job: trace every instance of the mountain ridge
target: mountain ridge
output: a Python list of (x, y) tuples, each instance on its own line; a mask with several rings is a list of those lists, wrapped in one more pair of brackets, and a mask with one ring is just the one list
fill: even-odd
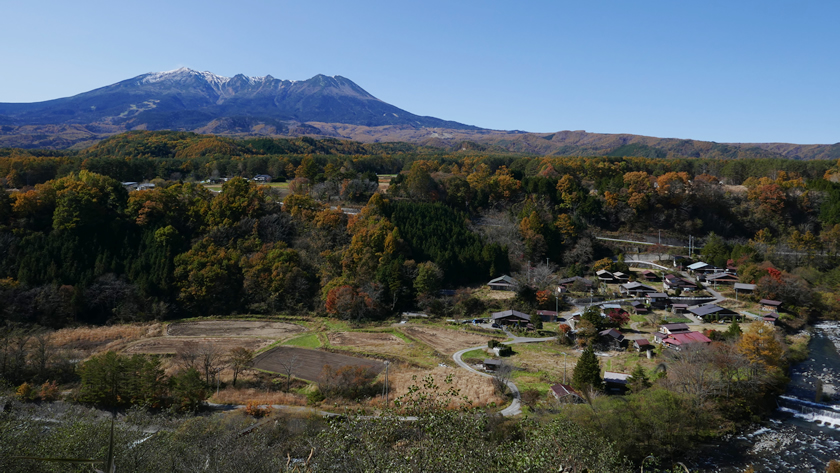
[(270, 75), (251, 77), (240, 74), (228, 77), (180, 67), (171, 71), (147, 73), (73, 96), (32, 103), (0, 103), (0, 146), (27, 148), (83, 148), (114, 134), (134, 130), (176, 130), (236, 137), (288, 137), (303, 136), (336, 138), (367, 143), (401, 141), (456, 150), (468, 141), (470, 149), (540, 155), (598, 155), (670, 157), (840, 159), (840, 143), (831, 145), (778, 143), (719, 143), (687, 139), (664, 138), (627, 134), (589, 133), (581, 130), (538, 133), (486, 129), (433, 117), (418, 116), (378, 99), (348, 78), (319, 74), (305, 80), (283, 80)]

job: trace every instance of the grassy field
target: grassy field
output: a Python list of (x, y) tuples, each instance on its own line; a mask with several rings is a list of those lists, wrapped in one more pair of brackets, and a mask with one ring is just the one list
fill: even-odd
[(322, 345), (317, 333), (309, 333), (304, 335), (290, 339), (284, 342), (283, 345), (294, 346), (306, 348), (318, 348)]

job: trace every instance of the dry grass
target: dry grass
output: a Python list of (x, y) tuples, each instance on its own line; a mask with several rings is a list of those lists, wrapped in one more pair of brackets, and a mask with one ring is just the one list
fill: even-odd
[(327, 335), (329, 343), (333, 346), (359, 348), (365, 351), (371, 351), (379, 353), (388, 353), (399, 354), (407, 343), (403, 340), (393, 334), (387, 333), (357, 332), (334, 332)]
[(485, 286), (477, 290), (473, 291), (473, 296), (483, 299), (494, 300), (504, 300), (513, 299), (516, 295), (516, 291), (505, 291), (491, 290), (490, 288)]
[(306, 405), (307, 400), (305, 396), (296, 393), (276, 392), (268, 392), (261, 390), (251, 388), (243, 389), (239, 389), (231, 387), (227, 387), (224, 389), (220, 390), (218, 395), (213, 395), (209, 400), (212, 402), (221, 404), (244, 405), (251, 401), (256, 401), (261, 405), (285, 405), (302, 406)]
[(141, 325), (120, 325), (96, 327), (65, 328), (52, 333), (50, 339), (55, 348), (65, 350), (75, 350), (87, 356), (102, 352), (122, 350), (129, 344), (140, 339), (161, 336), (163, 327), (158, 323)]
[[(432, 375), (441, 392), (446, 391), (450, 386), (444, 382), (447, 376), (451, 374), (453, 382), (451, 386), (460, 391), (460, 396), (467, 396), (474, 406), (485, 406), (491, 403), (498, 405), (504, 404), (506, 399), (496, 394), (491, 379), (459, 368), (447, 367), (439, 367), (429, 370), (402, 367), (400, 366), (390, 370), (389, 379), (392, 400), (408, 393), (409, 386), (416, 385), (422, 387), (422, 379), (428, 375)], [(374, 399), (374, 403), (382, 401)], [(458, 406), (456, 401), (452, 407)]]
[(227, 353), (232, 349), (238, 347), (243, 347), (255, 351), (267, 346), (274, 341), (270, 339), (248, 338), (211, 338), (189, 337), (168, 337), (160, 337), (144, 339), (131, 344), (125, 348), (124, 352), (128, 354), (153, 354), (162, 355), (175, 354), (178, 348), (182, 346), (185, 342), (208, 342), (214, 344), (217, 349), (221, 352)]
[(426, 344), (443, 354), (449, 356), (462, 349), (475, 346), (484, 345), (490, 340), (496, 337), (484, 336), (470, 333), (461, 328), (457, 329), (451, 329), (410, 325), (406, 325), (401, 329), (405, 334)]

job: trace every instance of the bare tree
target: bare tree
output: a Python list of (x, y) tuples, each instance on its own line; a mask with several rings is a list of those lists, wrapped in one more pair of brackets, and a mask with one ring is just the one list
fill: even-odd
[(287, 384), (286, 391), (290, 391), (292, 374), (299, 363), (299, 358), (297, 354), (293, 354), (289, 357), (281, 360), (279, 363), (282, 367), (285, 374), (287, 378)]
[(176, 349), (175, 361), (183, 370), (194, 369), (198, 369), (199, 349), (198, 343), (193, 341), (186, 341)]
[(34, 335), (34, 345), (30, 355), (32, 362), (37, 374), (38, 378), (46, 380), (47, 371), (48, 365), (53, 356), (53, 346), (51, 342), (51, 333), (47, 331), (43, 331)]
[(495, 388), (498, 392), (503, 394), (507, 392), (508, 388), (507, 384), (510, 380), (514, 371), (514, 366), (506, 361), (504, 361), (495, 369), (493, 376), (493, 383)]
[(198, 345), (198, 361), (201, 368), (205, 375), (205, 379), (208, 386), (214, 380), (219, 370), (220, 371), (224, 364), (224, 357), (222, 352), (211, 342), (206, 342)]
[(249, 367), (254, 357), (254, 352), (243, 347), (236, 347), (231, 350), (228, 356), (230, 365), (233, 371), (233, 386), (236, 387), (237, 378), (239, 374)]

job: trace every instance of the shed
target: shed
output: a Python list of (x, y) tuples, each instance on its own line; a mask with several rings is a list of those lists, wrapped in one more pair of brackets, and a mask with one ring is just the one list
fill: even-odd
[(572, 286), (579, 282), (581, 284), (588, 290), (593, 287), (593, 282), (587, 279), (583, 278), (579, 276), (572, 276), (574, 277), (564, 278), (558, 281), (558, 286), (564, 287), (568, 290)]
[(754, 292), (756, 288), (756, 284), (735, 283), (734, 286), (736, 293), (740, 291), (742, 293), (752, 293)]
[(643, 339), (637, 339), (633, 340), (633, 345), (635, 349), (639, 352), (647, 351), (653, 348), (653, 346), (647, 339), (641, 338)]
[(488, 282), (487, 285), (493, 290), (511, 291), (515, 289), (516, 283), (514, 279), (507, 275), (503, 275)]
[(553, 396), (561, 403), (581, 403), (585, 402), (581, 395), (569, 385), (562, 384), (558, 384), (551, 385), (550, 390)]
[(760, 306), (760, 310), (769, 311), (773, 312), (774, 311), (778, 311), (780, 308), (782, 303), (780, 301), (765, 299), (759, 301)]
[(677, 304), (672, 304), (671, 308), (673, 313), (675, 314), (679, 314), (684, 313), (688, 311), (688, 304), (684, 304), (681, 303)]
[(649, 282), (654, 282), (659, 280), (659, 276), (655, 273), (654, 272), (649, 270), (646, 270), (641, 273), (643, 279), (644, 279)]
[(494, 371), (501, 366), (502, 361), (497, 359), (485, 359), (483, 363), (485, 371)]
[(627, 384), (630, 374), (606, 371), (604, 374), (603, 378), (607, 392), (610, 392), (623, 394), (627, 389)]
[(552, 322), (556, 321), (557, 317), (557, 312), (548, 310), (537, 310), (537, 314), (543, 322)]

